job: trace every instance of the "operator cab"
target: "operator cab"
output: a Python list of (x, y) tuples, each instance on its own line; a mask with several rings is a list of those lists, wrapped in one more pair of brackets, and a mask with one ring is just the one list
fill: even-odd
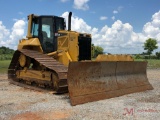
[(65, 30), (66, 28), (66, 26), (64, 18), (55, 16), (33, 16), (32, 19), (31, 30), (32, 38), (39, 38), (42, 48), (44, 53), (49, 53), (57, 50), (57, 44), (58, 30)]

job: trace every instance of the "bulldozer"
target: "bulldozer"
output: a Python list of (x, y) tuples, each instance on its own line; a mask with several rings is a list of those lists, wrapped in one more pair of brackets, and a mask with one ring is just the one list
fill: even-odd
[(8, 78), (15, 83), (29, 84), (30, 86), (48, 88), (60, 94), (68, 92), (70, 97), (71, 105), (75, 105), (109, 98), (121, 96), (126, 94), (144, 91), (153, 89), (152, 85), (148, 81), (146, 72), (147, 66), (147, 62), (143, 61), (135, 61), (131, 56), (127, 55), (100, 55), (94, 60), (91, 59), (92, 55), (92, 41), (91, 34), (85, 33), (81, 33), (71, 30), (71, 22), (72, 12), (70, 12), (68, 16), (68, 29), (66, 29), (66, 23), (64, 18), (56, 16), (45, 15), (37, 16), (39, 15), (30, 14), (28, 17), (28, 30), (26, 38), (19, 40), (18, 47), (14, 54), (8, 69)]

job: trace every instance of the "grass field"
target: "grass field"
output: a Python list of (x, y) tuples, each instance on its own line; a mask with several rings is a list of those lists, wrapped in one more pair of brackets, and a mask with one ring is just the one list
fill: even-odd
[(151, 68), (160, 68), (160, 60), (148, 60), (148, 67)]
[[(0, 73), (7, 73), (7, 70), (10, 63), (10, 60), (2, 60), (4, 61), (0, 61)], [(151, 59), (146, 61), (148, 61), (148, 68), (160, 68), (160, 60)], [(142, 59), (137, 59), (134, 61), (145, 61)]]
[(137, 59), (134, 61), (147, 61), (148, 63), (147, 67), (150, 68), (160, 68), (160, 60), (152, 59), (146, 59), (148, 60), (141, 59)]
[(2, 60), (4, 61), (0, 61), (0, 73), (7, 73), (7, 70), (10, 63), (10, 60)]

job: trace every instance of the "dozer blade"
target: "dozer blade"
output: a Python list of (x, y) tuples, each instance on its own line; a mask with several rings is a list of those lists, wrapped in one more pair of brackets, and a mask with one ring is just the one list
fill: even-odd
[(123, 61), (115, 62), (102, 62), (94, 61), (92, 62), (72, 62), (69, 64), (68, 73), (68, 85), (69, 95), (71, 100), (71, 104), (74, 105), (105, 99), (119, 96), (131, 93), (139, 92), (153, 89), (152, 85), (149, 82), (147, 78), (146, 72), (147, 62), (141, 62), (127, 61), (121, 62)]

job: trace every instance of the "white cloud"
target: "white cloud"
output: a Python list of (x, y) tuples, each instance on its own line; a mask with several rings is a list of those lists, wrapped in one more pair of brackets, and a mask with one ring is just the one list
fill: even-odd
[(114, 9), (113, 14), (118, 14), (123, 8), (124, 7), (120, 6), (115, 10)]
[[(120, 20), (118, 20), (114, 22), (114, 24), (110, 27), (106, 26), (102, 28), (100, 32), (97, 34), (100, 34), (101, 37), (99, 39), (97, 44), (102, 46), (105, 50), (106, 51), (111, 52), (109, 53), (116, 52), (117, 49), (124, 48), (128, 48), (128, 43), (131, 39), (132, 30), (133, 30), (132, 26), (128, 23), (123, 24)], [(95, 42), (97, 41), (96, 39)]]
[[(138, 33), (134, 32), (133, 27), (132, 25), (128, 23), (124, 23), (120, 20), (116, 20), (112, 25), (111, 27), (110, 27), (106, 25), (99, 30), (99, 29), (94, 27), (94, 28), (88, 25), (83, 19), (73, 15), (72, 18), (72, 30), (79, 32), (84, 32), (92, 34), (92, 40), (95, 45), (98, 45), (103, 47), (105, 51), (106, 52), (113, 53), (117, 53), (121, 54), (126, 53), (126, 54), (135, 53), (140, 53), (144, 52), (143, 47), (142, 47), (146, 39), (147, 39), (152, 36), (152, 37), (157, 39), (159, 42), (158, 44), (160, 44), (160, 32), (159, 33), (160, 25), (160, 11), (159, 11), (152, 16), (152, 21), (145, 24), (142, 32), (140, 33)], [(62, 16), (67, 19), (68, 19), (68, 12), (67, 12), (62, 15)], [(113, 15), (112, 19), (115, 19)], [(159, 50), (160, 52), (160, 47)]]
[(9, 47), (13, 49), (15, 49), (15, 45), (16, 46), (18, 45), (18, 41), (24, 36), (24, 32), (25, 26), (26, 24), (24, 20), (16, 20), (16, 21), (13, 26), (11, 30), (7, 29), (2, 23), (0, 20), (0, 46), (4, 46)]
[(25, 22), (23, 20), (17, 20), (13, 26), (12, 31), (10, 37), (10, 41), (13, 42), (18, 40), (16, 39), (20, 39), (24, 34), (24, 32)]
[(115, 16), (112, 16), (111, 19), (114, 20), (115, 20)]
[(10, 32), (3, 24), (1, 20), (0, 23), (0, 47), (3, 46), (8, 46), (8, 44), (4, 41), (7, 40), (8, 36), (9, 36)]
[(70, 0), (59, 0), (64, 3)]
[(75, 9), (88, 10), (89, 8), (88, 4), (86, 4), (90, 1), (88, 0), (74, 0), (74, 7)]
[(156, 13), (152, 16), (152, 21), (151, 22), (147, 22), (144, 26), (143, 29), (143, 33), (148, 37), (154, 38), (158, 40), (159, 42), (160, 40), (160, 11)]
[(104, 20), (109, 19), (105, 16), (101, 16), (100, 19), (100, 20)]
[[(87, 25), (87, 24), (83, 19), (76, 16), (75, 17), (73, 13), (71, 20), (72, 18), (71, 22), (72, 26), (71, 24), (71, 29), (75, 31), (84, 32), (90, 32), (91, 30), (91, 26)], [(68, 23), (68, 12), (66, 12), (62, 14), (62, 18), (63, 16), (66, 20), (66, 23)], [(68, 28), (68, 25), (67, 26)]]
[(4, 39), (6, 39), (6, 38), (9, 34), (10, 33), (8, 29), (6, 29), (6, 28), (3, 24), (1, 20), (0, 23), (0, 45), (4, 45), (5, 43), (4, 44)]
[(116, 14), (119, 12), (116, 10), (114, 10), (113, 13)]

